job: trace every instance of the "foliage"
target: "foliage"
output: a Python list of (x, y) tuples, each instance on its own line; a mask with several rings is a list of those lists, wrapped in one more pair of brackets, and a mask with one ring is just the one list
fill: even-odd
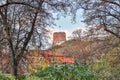
[(91, 73), (88, 68), (88, 65), (84, 64), (80, 64), (76, 63), (74, 64), (57, 64), (51, 65), (47, 68), (44, 70), (40, 71), (36, 73), (31, 74), (38, 77), (42, 80), (94, 80), (94, 75), (92, 74)]
[(31, 76), (25, 79), (26, 80), (41, 80), (37, 77), (35, 76)]
[[(33, 62), (30, 63), (28, 67), (29, 72), (37, 72), (39, 69), (44, 70), (48, 65), (48, 64), (44, 59), (43, 61), (37, 60), (37, 57), (35, 62), (35, 60), (33, 61), (32, 59)], [(30, 58), (29, 57), (29, 59), (30, 59)], [(39, 58), (38, 57), (38, 59), (39, 59)]]
[(93, 69), (93, 74), (94, 74), (96, 79), (99, 80), (119, 80), (120, 78), (120, 74), (119, 76), (120, 72), (120, 64), (114, 64), (115, 61), (116, 63), (117, 57), (111, 56), (109, 55), (111, 54), (102, 54), (100, 59), (96, 60), (94, 63), (90, 64), (92, 71)]
[(8, 74), (4, 74), (0, 73), (0, 80), (14, 80), (16, 79), (12, 76)]
[(102, 80), (109, 80), (106, 78), (108, 78), (112, 75), (110, 71), (112, 67), (111, 68), (110, 63), (107, 62), (103, 57), (102, 55), (101, 59), (97, 60), (92, 64), (91, 64), (93, 71), (93, 72), (96, 76), (97, 79)]

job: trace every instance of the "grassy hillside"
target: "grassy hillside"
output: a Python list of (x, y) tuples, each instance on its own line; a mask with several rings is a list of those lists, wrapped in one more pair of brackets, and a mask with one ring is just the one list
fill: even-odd
[(81, 62), (92, 61), (93, 61), (100, 57), (101, 55), (101, 54), (105, 53), (106, 54), (110, 53), (111, 50), (110, 49), (114, 50), (116, 47), (120, 47), (119, 46), (118, 44), (120, 43), (116, 40), (118, 39), (113, 39), (112, 41), (110, 40), (109, 42), (109, 39), (104, 39), (106, 40), (99, 40), (87, 41), (83, 40), (85, 41), (81, 40), (69, 40), (65, 42), (60, 45), (55, 46), (54, 45), (52, 49), (53, 49), (59, 53), (63, 54), (67, 57), (73, 57), (77, 60)]
[(73, 57), (77, 60), (81, 61), (88, 60), (90, 57), (91, 59), (91, 55), (92, 56), (95, 54), (94, 49), (96, 49), (98, 47), (97, 44), (101, 45), (103, 43), (99, 41), (98, 42), (88, 41), (74, 40), (69, 40), (65, 42), (60, 45), (55, 46), (51, 49), (53, 49), (59, 53), (63, 54), (67, 57)]

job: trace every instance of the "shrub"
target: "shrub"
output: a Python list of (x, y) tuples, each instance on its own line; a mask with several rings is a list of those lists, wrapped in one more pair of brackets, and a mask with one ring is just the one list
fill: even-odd
[(84, 64), (80, 64), (77, 63), (73, 64), (57, 64), (51, 65), (47, 68), (44, 70), (40, 71), (36, 73), (33, 73), (33, 75), (39, 77), (40, 79), (41, 80), (94, 80), (94, 75), (90, 73), (89, 68), (88, 70), (88, 65)]
[(4, 74), (0, 73), (0, 80), (14, 80), (16, 79), (12, 76), (8, 74)]

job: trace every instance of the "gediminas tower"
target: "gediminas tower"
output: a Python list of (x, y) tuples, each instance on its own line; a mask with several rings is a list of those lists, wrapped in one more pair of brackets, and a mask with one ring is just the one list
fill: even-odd
[(66, 33), (64, 32), (54, 32), (53, 35), (53, 45), (57, 45), (65, 41), (66, 41)]

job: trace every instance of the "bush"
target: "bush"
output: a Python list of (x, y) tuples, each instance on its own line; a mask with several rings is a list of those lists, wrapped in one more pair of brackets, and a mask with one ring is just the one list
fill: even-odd
[(93, 69), (93, 74), (95, 75), (96, 79), (97, 80), (120, 80), (120, 64), (113, 64), (113, 62), (116, 62), (117, 58), (118, 57), (111, 56), (111, 58), (109, 54), (102, 54), (100, 59), (96, 60), (95, 62), (90, 64), (91, 68), (92, 71)]
[(44, 70), (40, 71), (36, 73), (31, 74), (33, 75), (40, 78), (40, 80), (94, 80), (94, 75), (90, 73), (90, 71), (88, 69), (88, 65), (84, 64), (80, 64), (77, 63), (73, 64), (57, 64), (51, 65), (47, 68)]
[(8, 74), (4, 74), (0, 73), (0, 80), (14, 80), (16, 79), (12, 76)]

